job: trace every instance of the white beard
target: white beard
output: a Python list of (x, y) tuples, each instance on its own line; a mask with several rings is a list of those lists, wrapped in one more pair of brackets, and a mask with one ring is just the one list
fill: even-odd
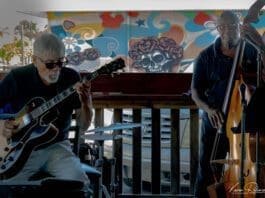
[(59, 78), (59, 74), (61, 73), (58, 72), (56, 73), (54, 73), (44, 77), (45, 81), (46, 81), (50, 84), (55, 83), (57, 82)]
[(224, 47), (228, 49), (231, 49), (236, 47), (238, 43), (238, 39), (234, 39), (230, 38), (230, 40), (229, 38), (227, 42), (224, 42)]

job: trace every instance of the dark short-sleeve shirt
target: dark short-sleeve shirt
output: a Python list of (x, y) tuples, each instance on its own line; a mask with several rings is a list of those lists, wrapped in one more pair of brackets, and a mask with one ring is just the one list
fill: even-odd
[[(230, 74), (234, 59), (225, 55), (221, 51), (221, 39), (219, 38), (211, 45), (200, 53), (196, 60), (192, 80), (192, 85), (198, 92), (204, 101), (210, 106), (218, 108), (222, 108), (223, 103), (225, 96)], [(246, 43), (242, 64), (242, 71), (246, 73), (256, 73), (257, 67), (257, 52), (254, 47)], [(251, 81), (247, 83), (256, 83)]]
[[(39, 75), (36, 67), (32, 64), (19, 68), (15, 69), (8, 73), (4, 79), (0, 83), (0, 108), (4, 109), (4, 108), (8, 106), (9, 112), (4, 113), (16, 113), (20, 111), (30, 100), (36, 97), (42, 97), (46, 101), (47, 101), (71, 86), (81, 79), (79, 75), (76, 71), (68, 68), (62, 68), (59, 78), (57, 82), (48, 86), (43, 83)], [(66, 139), (68, 136), (68, 132), (70, 127), (71, 117), (74, 109), (78, 109), (81, 105), (77, 94), (75, 93), (68, 97), (53, 108), (49, 112), (45, 117), (48, 120), (55, 120), (52, 122), (59, 130), (59, 134), (56, 140), (59, 141)]]

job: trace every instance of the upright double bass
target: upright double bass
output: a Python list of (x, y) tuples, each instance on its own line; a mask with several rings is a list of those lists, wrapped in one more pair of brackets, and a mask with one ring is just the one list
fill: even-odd
[[(260, 170), (258, 155), (253, 153), (253, 151), (257, 153), (260, 147), (260, 135), (258, 131), (253, 135), (246, 131), (245, 122), (247, 105), (249, 100), (251, 100), (251, 95), (245, 82), (243, 75), (240, 71), (246, 42), (250, 42), (250, 44), (255, 45), (248, 37), (242, 38), (237, 48), (226, 92), (226, 96), (222, 108), (222, 113), (224, 114), (225, 120), (223, 126), (219, 128), (216, 137), (210, 163), (215, 172), (215, 164), (222, 164), (226, 165), (220, 180), (218, 176), (216, 177), (216, 184), (220, 185), (223, 192), (221, 196), (215, 191), (215, 193), (208, 188), (210, 197), (225, 197), (246, 198), (265, 197), (265, 187), (258, 176), (259, 176)], [(244, 20), (244, 23), (249, 23), (258, 21), (259, 11), (265, 4), (265, 0), (257, 0), (250, 8), (247, 15)], [(227, 136), (229, 143), (229, 149), (227, 159), (216, 159), (215, 157), (217, 152), (219, 141), (222, 136)], [(260, 74), (261, 70), (260, 64), (258, 64), (257, 80), (257, 86), (259, 86)], [(260, 48), (256, 50), (260, 52)], [(259, 52), (258, 56), (261, 60)], [(257, 63), (261, 62), (259, 59)]]

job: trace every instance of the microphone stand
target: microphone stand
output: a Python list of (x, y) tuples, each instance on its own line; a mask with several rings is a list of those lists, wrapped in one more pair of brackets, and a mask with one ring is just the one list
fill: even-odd
[[(246, 118), (247, 102), (245, 96), (246, 85), (243, 82), (240, 86), (241, 98), (242, 111), (241, 120), (241, 157), (240, 174), (240, 189), (243, 190), (244, 190), (245, 181), (244, 178), (244, 164), (246, 155), (245, 146), (245, 137), (246, 131), (245, 124)], [(244, 196), (242, 193), (241, 196), (243, 198)]]
[[(244, 40), (246, 41), (254, 47), (257, 51), (257, 88), (261, 86), (261, 69), (262, 71), (261, 64), (262, 60), (261, 58), (261, 54), (264, 53), (264, 49), (256, 44), (247, 37), (245, 37)], [(260, 129), (258, 129), (256, 133), (256, 139), (255, 137), (256, 145), (256, 151), (255, 155), (256, 161), (255, 167), (256, 171), (256, 184), (258, 184), (258, 178), (260, 170), (260, 163), (259, 161), (260, 151), (259, 147), (260, 143)]]

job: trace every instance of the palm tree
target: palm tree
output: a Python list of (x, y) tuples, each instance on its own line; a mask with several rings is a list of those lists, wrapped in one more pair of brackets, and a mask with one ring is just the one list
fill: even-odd
[[(25, 44), (33, 46), (32, 45), (32, 39), (36, 37), (39, 33), (38, 29), (37, 28), (37, 24), (31, 21), (30, 22), (26, 20), (23, 20), (19, 22), (19, 26), (18, 24), (14, 29), (14, 32), (15, 34), (20, 36), (21, 44), (21, 51), (20, 56), (21, 54), (21, 61), (23, 66), (25, 61), (26, 60), (28, 60), (28, 54), (25, 58)], [(29, 44), (26, 40), (25, 42), (25, 37), (28, 38), (30, 43)]]
[(23, 20), (18, 23), (20, 24), (16, 26), (14, 30), (14, 32), (16, 35), (20, 35), (21, 43), (22, 44), (21, 47), (21, 62), (23, 66), (24, 64), (24, 39), (25, 33), (31, 32), (30, 31), (31, 27), (30, 22), (26, 20)]

